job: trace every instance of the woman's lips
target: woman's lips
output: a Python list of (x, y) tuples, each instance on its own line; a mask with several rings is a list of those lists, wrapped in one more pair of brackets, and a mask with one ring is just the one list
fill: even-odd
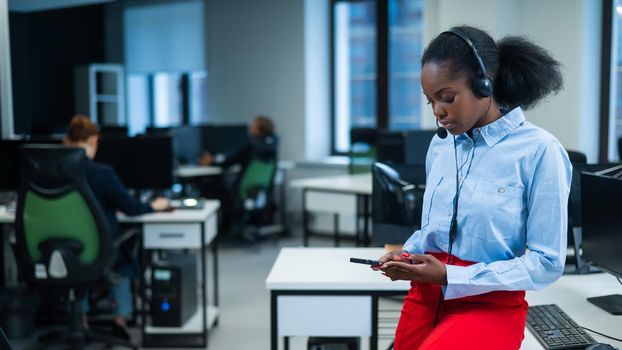
[(446, 129), (452, 129), (455, 125), (455, 123), (451, 122), (441, 122), (442, 127)]

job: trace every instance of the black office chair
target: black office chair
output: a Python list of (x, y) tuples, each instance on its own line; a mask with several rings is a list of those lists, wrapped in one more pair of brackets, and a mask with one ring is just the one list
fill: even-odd
[(236, 199), (239, 201), (237, 207), (243, 211), (243, 221), (246, 226), (253, 229), (251, 238), (258, 238), (260, 234), (260, 228), (266, 226), (273, 224), (273, 220), (276, 210), (276, 206), (273, 196), (273, 186), (278, 164), (277, 152), (278, 146), (278, 138), (275, 134), (261, 137), (252, 137), (250, 140), (252, 147), (252, 154), (249, 161), (242, 170), (238, 182)]
[(581, 201), (580, 178), (580, 173), (587, 163), (587, 158), (585, 154), (577, 151), (567, 150), (569, 158), (573, 167), (573, 171), (570, 192), (568, 202), (568, 227), (567, 231), (568, 237), (568, 244), (573, 247), (574, 256), (567, 256), (566, 264), (574, 264), (576, 273), (585, 273), (589, 272), (589, 267), (580, 259), (581, 235), (579, 230), (581, 226)]
[(83, 149), (58, 145), (28, 145), (22, 147), (19, 152), (21, 177), (16, 212), (16, 257), (19, 263), (21, 276), (29, 286), (62, 289), (66, 292), (70, 315), (69, 329), (59, 334), (40, 338), (46, 340), (27, 349), (46, 349), (57, 344), (68, 343), (72, 349), (83, 349), (87, 340), (135, 348), (132, 344), (120, 339), (86, 330), (83, 326), (80, 296), (85, 287), (101, 284), (102, 278), (110, 276), (111, 267), (115, 257), (106, 219), (86, 180), (84, 166), (86, 158)]

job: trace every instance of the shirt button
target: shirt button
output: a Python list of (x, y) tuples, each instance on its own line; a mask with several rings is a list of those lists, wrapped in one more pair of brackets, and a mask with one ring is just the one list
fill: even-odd
[(498, 193), (504, 193), (506, 191), (504, 187), (499, 187), (498, 189)]

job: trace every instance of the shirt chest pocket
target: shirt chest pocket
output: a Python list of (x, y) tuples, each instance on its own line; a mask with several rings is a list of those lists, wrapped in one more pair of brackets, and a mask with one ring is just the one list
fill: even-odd
[(470, 231), (475, 235), (489, 241), (497, 241), (509, 239), (523, 227), (523, 218), (525, 214), (525, 189), (521, 187), (511, 186), (496, 183), (484, 182), (479, 182), (474, 192), (468, 214), (468, 220), (470, 224)]
[(438, 202), (439, 200), (439, 194), (441, 185), (443, 182), (443, 177), (428, 182), (424, 195), (423, 205), (422, 210), (422, 229), (430, 224), (430, 219), (431, 215), (434, 215), (432, 211), (433, 203)]

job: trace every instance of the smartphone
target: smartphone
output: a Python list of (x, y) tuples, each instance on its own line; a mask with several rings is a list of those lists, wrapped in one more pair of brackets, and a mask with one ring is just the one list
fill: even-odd
[(354, 263), (365, 264), (373, 266), (378, 266), (382, 264), (382, 262), (377, 260), (366, 259), (350, 257), (350, 262)]

